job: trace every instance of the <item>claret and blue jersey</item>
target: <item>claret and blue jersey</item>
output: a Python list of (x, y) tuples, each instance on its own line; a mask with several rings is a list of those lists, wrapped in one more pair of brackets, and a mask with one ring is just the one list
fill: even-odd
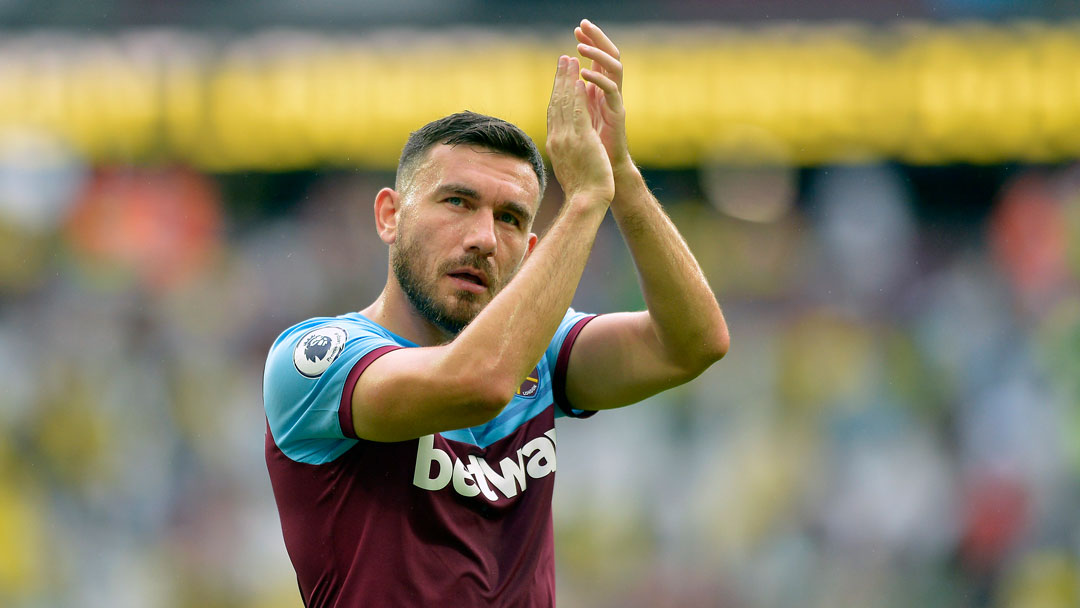
[(594, 413), (572, 408), (565, 398), (565, 370), (577, 332), (594, 316), (567, 311), (544, 355), (500, 414), (486, 424), (393, 443), (372, 442), (355, 437), (350, 399), (356, 381), (370, 363), (391, 350), (418, 346), (356, 313), (307, 320), (285, 331), (272, 345), (265, 368), (266, 460), (279, 510), (286, 546), (297, 573), (301, 593), (307, 607), (367, 605), (389, 606), (442, 605), (451, 597), (456, 605), (552, 606), (555, 600), (551, 500), (556, 462), (555, 418), (563, 416), (584, 417)]

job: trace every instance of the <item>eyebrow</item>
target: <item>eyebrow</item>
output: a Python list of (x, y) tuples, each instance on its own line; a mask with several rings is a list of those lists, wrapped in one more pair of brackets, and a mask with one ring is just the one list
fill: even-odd
[[(449, 183), (439, 186), (436, 190), (436, 194), (440, 196), (448, 194), (455, 194), (476, 200), (481, 198), (479, 192), (465, 185), (457, 183)], [(520, 203), (512, 200), (507, 200), (498, 204), (497, 208), (506, 209), (518, 215), (526, 225), (530, 224), (532, 220), (532, 215), (528, 208)]]

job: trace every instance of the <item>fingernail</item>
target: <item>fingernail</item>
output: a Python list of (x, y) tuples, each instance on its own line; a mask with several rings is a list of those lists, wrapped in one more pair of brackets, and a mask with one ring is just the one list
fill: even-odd
[(568, 58), (565, 56), (560, 56), (559, 60), (558, 61), (558, 66), (561, 68), (566, 66), (566, 63)]

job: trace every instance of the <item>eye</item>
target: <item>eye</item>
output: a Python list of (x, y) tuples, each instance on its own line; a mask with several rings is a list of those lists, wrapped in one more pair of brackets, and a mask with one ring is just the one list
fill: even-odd
[(509, 212), (503, 212), (499, 214), (498, 219), (503, 222), (516, 226), (520, 225), (520, 220), (513, 214)]
[(465, 202), (464, 198), (456, 196), (447, 197), (447, 198), (443, 201), (453, 206), (464, 206)]

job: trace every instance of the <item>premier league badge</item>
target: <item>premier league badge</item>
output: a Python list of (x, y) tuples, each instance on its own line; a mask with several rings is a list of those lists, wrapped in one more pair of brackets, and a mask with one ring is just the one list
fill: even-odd
[(347, 340), (347, 333), (344, 329), (334, 326), (323, 326), (310, 331), (302, 336), (294, 350), (293, 359), (297, 371), (307, 378), (316, 378), (322, 375), (341, 352)]

